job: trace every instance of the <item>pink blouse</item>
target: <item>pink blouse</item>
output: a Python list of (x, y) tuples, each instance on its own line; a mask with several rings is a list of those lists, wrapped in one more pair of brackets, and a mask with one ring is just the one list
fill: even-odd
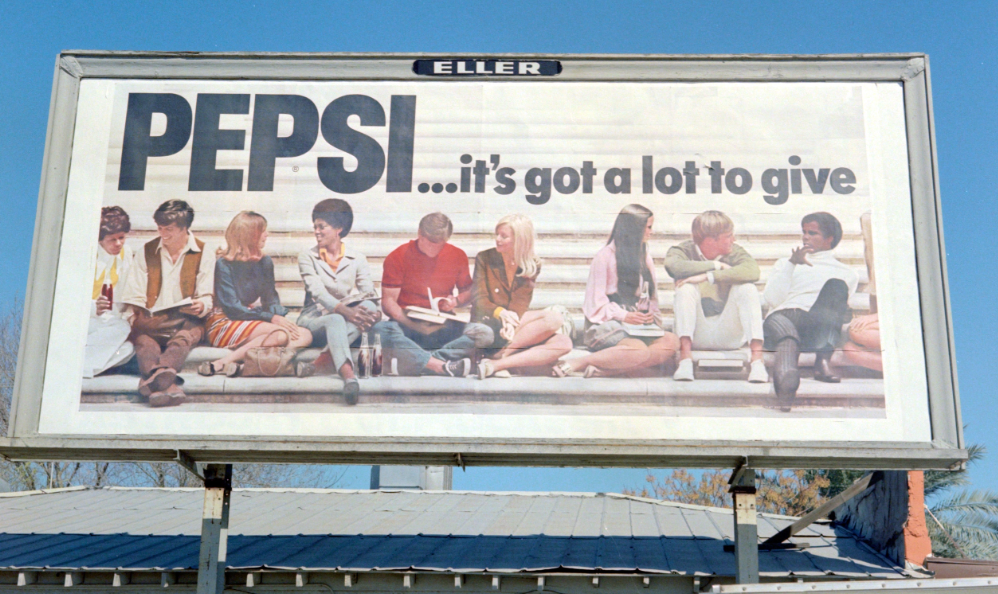
[[(592, 262), (586, 288), (583, 312), (589, 322), (596, 324), (611, 320), (622, 321), (627, 314), (627, 310), (617, 303), (611, 302), (608, 296), (618, 292), (618, 282), (615, 245), (611, 242), (598, 251)], [(656, 282), (654, 262), (648, 253), (646, 263), (651, 274), (652, 282)], [(651, 299), (649, 313), (659, 313), (657, 295)]]

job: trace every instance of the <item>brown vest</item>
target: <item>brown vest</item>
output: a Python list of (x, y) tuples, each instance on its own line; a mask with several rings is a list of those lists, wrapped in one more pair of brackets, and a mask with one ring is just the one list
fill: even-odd
[[(144, 251), (148, 274), (146, 307), (150, 309), (154, 306), (160, 294), (162, 286), (162, 270), (160, 254), (156, 252), (161, 239), (155, 239), (145, 244)], [(183, 298), (191, 298), (195, 296), (197, 276), (204, 248), (203, 242), (195, 238), (195, 242), (200, 251), (185, 253), (180, 273), (180, 286)]]

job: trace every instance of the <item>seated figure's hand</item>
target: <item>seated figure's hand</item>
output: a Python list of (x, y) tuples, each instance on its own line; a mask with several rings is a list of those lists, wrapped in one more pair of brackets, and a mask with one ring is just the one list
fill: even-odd
[(293, 340), (297, 340), (302, 336), (300, 327), (295, 324), (283, 316), (275, 315), (271, 319), (271, 323), (272, 323), (288, 332)]
[(96, 300), (96, 314), (99, 316), (111, 309), (111, 304), (110, 300), (106, 297), (102, 295)]
[(457, 298), (453, 296), (449, 296), (441, 299), (438, 303), (438, 307), (441, 312), (452, 312), (457, 306)]
[(805, 265), (812, 266), (812, 264), (807, 260), (806, 255), (814, 252), (813, 248), (807, 247), (795, 248), (789, 260), (791, 264), (800, 265)]
[(650, 313), (634, 312), (628, 312), (624, 319), (625, 323), (636, 325), (641, 325), (653, 323), (655, 319), (654, 314)]
[(697, 284), (708, 281), (707, 273), (702, 273), (682, 279), (676, 281), (675, 286), (677, 289), (682, 286), (686, 284)]
[(379, 321), (381, 316), (380, 311), (371, 311), (364, 307), (358, 305), (353, 307), (347, 306), (340, 306), (339, 311), (346, 321), (354, 325), (362, 331), (366, 331), (378, 321)]
[(499, 320), (503, 326), (500, 330), (500, 337), (508, 341), (512, 340), (520, 323), (520, 318), (516, 312), (505, 308), (499, 315)]
[(199, 301), (194, 301), (192, 304), (182, 307), (178, 310), (182, 313), (189, 315), (196, 316), (200, 316), (204, 312), (205, 308), (203, 302)]
[(499, 319), (503, 325), (510, 325), (514, 327), (514, 328), (518, 326), (520, 322), (520, 318), (516, 312), (508, 309), (504, 309), (499, 315)]

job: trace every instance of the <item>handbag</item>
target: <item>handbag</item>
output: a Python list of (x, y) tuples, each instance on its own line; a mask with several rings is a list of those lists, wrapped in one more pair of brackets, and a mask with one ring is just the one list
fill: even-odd
[[(295, 349), (285, 346), (261, 346), (250, 348), (245, 355), (241, 375), (245, 377), (267, 377), (290, 376), (294, 375), (294, 369), (291, 362), (296, 353)], [(272, 335), (278, 332), (286, 333), (288, 343), (292, 342), (289, 332), (281, 327), (270, 332), (265, 338), (263, 342), (267, 341)]]
[(610, 320), (599, 324), (587, 327), (584, 333), (584, 344), (591, 351), (597, 351), (606, 349), (614, 346), (629, 336), (621, 322), (616, 320)]

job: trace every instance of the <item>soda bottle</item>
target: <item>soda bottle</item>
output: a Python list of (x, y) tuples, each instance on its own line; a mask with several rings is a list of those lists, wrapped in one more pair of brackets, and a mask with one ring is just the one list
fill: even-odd
[(361, 343), (358, 355), (357, 367), (356, 374), (358, 378), (363, 379), (369, 378), (371, 373), (371, 350), (369, 343), (368, 333), (362, 333)]
[(371, 377), (378, 377), (382, 375), (383, 371), (383, 357), (381, 339), (380, 334), (374, 334), (374, 345), (372, 350), (371, 373)]
[(112, 284), (105, 282), (101, 290), (101, 295), (107, 299), (109, 303), (109, 307), (113, 305), (113, 290), (114, 288)]

